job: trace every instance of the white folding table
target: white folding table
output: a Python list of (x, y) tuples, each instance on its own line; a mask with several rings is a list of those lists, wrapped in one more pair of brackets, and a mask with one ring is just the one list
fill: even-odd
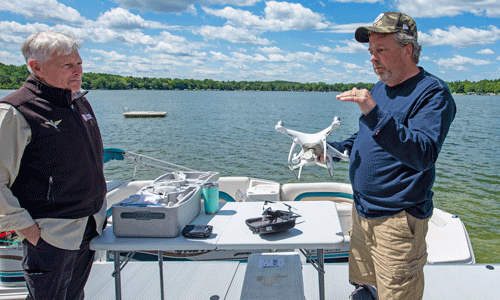
[(217, 250), (247, 250), (270, 249), (282, 250), (291, 249), (303, 249), (303, 251), (317, 249), (317, 259), (315, 260), (311, 257), (308, 258), (318, 271), (319, 285), (319, 299), (323, 300), (325, 298), (324, 285), (324, 249), (337, 248), (344, 243), (344, 239), (335, 203), (328, 201), (295, 201), (291, 202), (278, 202), (271, 204), (273, 209), (288, 210), (284, 203), (291, 206), (293, 212), (297, 213), (302, 216), (297, 218), (295, 227), (283, 232), (275, 234), (261, 235), (253, 234), (245, 223), (246, 219), (257, 217), (263, 213), (263, 202), (244, 202), (240, 203), (236, 210), (237, 212), (229, 221), (222, 235), (217, 242)]
[[(264, 202), (234, 202), (220, 203), (219, 212), (214, 215), (207, 215), (202, 211), (190, 224), (213, 225), (213, 234), (208, 239), (187, 239), (181, 236), (174, 238), (124, 238), (116, 237), (113, 233), (112, 227), (108, 227), (101, 236), (95, 238), (91, 243), (91, 249), (113, 251), (115, 263), (115, 281), (116, 299), (121, 299), (121, 293), (120, 270), (124, 267), (120, 261), (120, 251), (154, 250), (159, 252), (161, 294), (163, 300), (163, 251), (188, 250), (247, 250), (270, 249), (282, 250), (289, 249), (306, 249), (310, 250), (317, 249), (317, 261), (311, 260), (318, 271), (320, 299), (325, 299), (324, 280), (324, 264), (323, 249), (337, 248), (343, 244), (344, 238), (335, 204), (330, 201), (285, 202), (293, 207), (293, 211), (301, 215), (296, 221), (295, 227), (281, 233), (265, 235), (253, 234), (245, 223), (245, 219), (259, 217), (263, 213)], [(272, 203), (273, 209), (287, 210), (288, 208), (281, 202)]]
[[(116, 300), (121, 299), (121, 281), (120, 272), (126, 265), (131, 254), (136, 251), (158, 251), (158, 258), (160, 273), (160, 281), (161, 299), (164, 299), (163, 280), (163, 251), (190, 250), (216, 250), (216, 242), (220, 237), (228, 222), (236, 212), (237, 203), (219, 203), (219, 213), (215, 215), (206, 215), (203, 210), (193, 221), (192, 224), (209, 225), (213, 225), (213, 230), (212, 234), (209, 238), (201, 239), (187, 239), (180, 235), (174, 238), (141, 238), (119, 237), (114, 235), (112, 226), (105, 229), (102, 235), (95, 238), (91, 241), (90, 248), (94, 250), (103, 250), (113, 252), (115, 270), (112, 275), (115, 277), (115, 284)], [(123, 262), (121, 260), (120, 252), (129, 252), (129, 254)]]

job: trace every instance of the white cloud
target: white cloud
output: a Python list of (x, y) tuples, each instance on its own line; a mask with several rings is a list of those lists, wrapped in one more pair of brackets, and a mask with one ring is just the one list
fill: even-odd
[[(37, 23), (30, 24), (32, 23), (23, 24), (13, 21), (0, 21), (0, 32), (5, 35), (12, 34), (30, 35), (32, 33), (38, 31), (42, 31), (47, 30), (51, 27), (45, 24)], [(20, 39), (22, 37), (16, 36)]]
[(413, 0), (395, 0), (395, 6), (398, 10), (408, 14), (414, 18), (421, 17), (429, 17), (433, 18), (437, 17), (452, 16), (460, 15), (466, 13), (471, 13), (478, 16), (496, 17), (500, 17), (500, 4), (498, 0), (479, 0), (475, 1), (467, 0), (421, 0), (417, 1)]
[(230, 62), (231, 60), (231, 58), (224, 54), (220, 52), (210, 51), (211, 57), (212, 57), (212, 61), (219, 61)]
[[(0, 29), (0, 47), (4, 49), (18, 50), (20, 54), (20, 47), (23, 42), (24, 42), (24, 38), (23, 37), (9, 34), (5, 33), (8, 32)], [(3, 27), (1, 26), (0, 26), (1, 29)]]
[(150, 10), (154, 12), (163, 13), (174, 13), (191, 12), (195, 12), (194, 3), (200, 2), (196, 0), (170, 0), (166, 1), (152, 0), (112, 0), (115, 2), (120, 4), (129, 9)]
[(7, 34), (3, 31), (1, 31), (0, 34), (0, 44), (4, 45), (19, 44), (23, 43), (24, 39), (20, 36), (16, 36)]
[(132, 14), (129, 11), (122, 8), (114, 8), (104, 13), (99, 16), (96, 22), (98, 26), (100, 25), (104, 26), (108, 28), (125, 29), (133, 29), (156, 28), (164, 28), (167, 27), (158, 22), (148, 21), (144, 20), (141, 16)]
[(236, 52), (232, 52), (233, 59), (235, 59), (242, 62), (254, 63), (257, 62), (257, 63), (264, 62), (268, 61), (269, 59), (264, 56), (260, 54), (256, 54), (253, 56)]
[[(26, 63), (20, 51), (19, 52), (17, 55), (7, 51), (0, 51), (0, 62), (1, 62), (8, 65), (21, 65)], [(1, 42), (0, 44), (1, 46)]]
[(222, 5), (245, 6), (253, 6), (257, 3), (263, 0), (167, 0), (113, 0), (113, 1), (122, 5), (126, 8), (132, 9), (147, 10), (159, 13), (179, 13), (186, 12), (196, 14), (196, 9), (194, 6), (195, 3), (199, 3), (203, 5)]
[(341, 62), (335, 59), (328, 55), (321, 53), (317, 52), (313, 53), (300, 51), (299, 52), (289, 53), (282, 54), (276, 53), (269, 54), (269, 62), (281, 62), (290, 63), (299, 62), (311, 64), (320, 62), (326, 65), (337, 65), (341, 63)]
[(481, 46), (494, 43), (500, 39), (500, 29), (492, 25), (490, 25), (487, 30), (483, 29), (451, 26), (444, 30), (439, 28), (431, 30), (427, 33), (419, 33), (419, 41), (425, 46), (434, 46), (449, 45), (455, 47), (461, 48), (477, 46)]
[(237, 6), (253, 6), (257, 3), (263, 1), (261, 0), (204, 0), (206, 1), (201, 1), (201, 3), (206, 3), (212, 5), (228, 5), (226, 4)]
[(262, 23), (262, 19), (248, 11), (239, 9), (235, 9), (231, 7), (226, 7), (219, 10), (213, 9), (206, 7), (201, 8), (208, 14), (227, 19), (232, 21), (231, 24), (238, 24), (242, 26), (249, 27), (259, 27), (259, 24)]
[(205, 25), (198, 28), (192, 29), (193, 33), (199, 34), (203, 36), (206, 40), (219, 39), (224, 39), (233, 43), (237, 43), (251, 45), (268, 45), (272, 43), (269, 40), (264, 38), (260, 38), (246, 28), (239, 28), (228, 25), (222, 27), (218, 27)]
[(318, 49), (323, 52), (328, 53), (363, 53), (367, 54), (368, 52), (368, 47), (365, 45), (357, 42), (353, 40), (345, 40), (341, 41), (337, 41), (344, 44), (346, 44), (346, 46), (341, 46), (337, 45), (333, 48), (331, 48), (327, 46), (319, 46)]
[[(71, 29), (74, 34), (78, 37), (84, 40), (91, 41), (96, 43), (109, 44), (121, 44), (129, 46), (142, 45), (154, 45), (158, 43), (158, 38), (147, 35), (139, 31), (131, 30), (127, 31), (111, 29), (102, 27), (86, 27), (84, 28), (75, 28)], [(59, 27), (57, 26), (53, 28), (58, 31)]]
[(202, 57), (206, 56), (206, 53), (196, 51), (202, 46), (200, 44), (188, 42), (184, 37), (173, 35), (168, 32), (162, 32), (161, 38), (159, 42), (154, 46), (149, 46), (146, 48), (146, 52), (156, 52), (173, 55), (187, 56)]
[(330, 32), (341, 33), (354, 33), (358, 27), (365, 26), (371, 26), (374, 24), (372, 23), (352, 23), (350, 24), (343, 24), (331, 25), (330, 28), (331, 28)]
[[(304, 82), (333, 81), (342, 82), (377, 81), (368, 59), (367, 45), (355, 42), (352, 35), (359, 26), (370, 25), (377, 14), (356, 11), (346, 12), (350, 16), (358, 13), (368, 15), (368, 19), (348, 19), (347, 22), (367, 21), (371, 23), (333, 24), (338, 8), (349, 5), (330, 2), (376, 3), (380, 7), (385, 5), (383, 0), (316, 0), (311, 2), (282, 0), (112, 0), (116, 3), (100, 4), (89, 16), (81, 14), (69, 6), (76, 1), (48, 0), (3, 0), (0, 9), (4, 17), (0, 22), (0, 62), (10, 64), (24, 64), (20, 47), (25, 38), (33, 32), (50, 29), (73, 34), (84, 41), (82, 52), (85, 71), (103, 72), (128, 76), (144, 76), (182, 78), (211, 78), (217, 80), (274, 80), (279, 79)], [(400, 9), (413, 17), (467, 14), (469, 18), (444, 18), (425, 22), (436, 22), (438, 28), (418, 33), (427, 55), (421, 58), (433, 73), (444, 72), (455, 78), (464, 77), (469, 68), (474, 71), (482, 65), (480, 75), (498, 79), (497, 69), (500, 59), (496, 50), (500, 39), (500, 30), (493, 16), (500, 7), (499, 0), (433, 0), (396, 0), (390, 6), (406, 4)], [(186, 26), (185, 13), (199, 13), (200, 17), (190, 22), (191, 26)], [(177, 13), (177, 15), (152, 15), (150, 11), (158, 13)], [(443, 46), (430, 53), (427, 46)], [(300, 31), (313, 31), (314, 36)], [(458, 48), (474, 47), (471, 51)], [(321, 12), (333, 12), (326, 17)], [(410, 13), (416, 9), (421, 10), (414, 14)]]
[(158, 38), (154, 38), (137, 30), (118, 30), (102, 26), (95, 22), (87, 21), (84, 26), (78, 27), (74, 27), (62, 24), (58, 24), (54, 26), (50, 26), (46, 24), (36, 23), (20, 24), (16, 22), (0, 21), (0, 42), (2, 37), (11, 41), (15, 47), (19, 49), (25, 38), (33, 32), (51, 30), (55, 30), (61, 32), (75, 35), (76, 37), (85, 41), (90, 41), (98, 43), (109, 44), (115, 43), (129, 45), (129, 46), (138, 45), (152, 45), (157, 43)]
[(239, 9), (228, 7), (218, 10), (205, 7), (201, 8), (208, 14), (228, 19), (230, 25), (249, 27), (263, 31), (279, 31), (298, 30), (302, 31), (307, 30), (315, 30), (324, 29), (328, 27), (327, 23), (323, 21), (324, 17), (320, 14), (314, 12), (298, 3), (268, 1), (264, 10), (264, 17), (255, 16), (251, 12)]
[(328, 0), (331, 2), (349, 3), (351, 2), (358, 3), (375, 3), (379, 2), (384, 3), (384, 0)]
[(229, 68), (242, 70), (246, 70), (250, 69), (250, 67), (243, 63), (239, 62), (229, 61), (231, 62), (227, 62), (224, 64), (224, 68)]
[(106, 61), (127, 61), (128, 59), (128, 57), (126, 55), (120, 54), (115, 51), (111, 51), (109, 52), (102, 50), (95, 49), (91, 49), (90, 52), (90, 53), (100, 55)]
[(331, 48), (327, 46), (321, 46), (317, 47), (319, 51), (327, 53), (329, 52), (333, 52)]
[(44, 22), (66, 22), (72, 24), (83, 24), (86, 20), (78, 11), (61, 3), (56, 0), (32, 0), (28, 1), (24, 0), (6, 0), (1, 2), (0, 11), (9, 11), (16, 14), (23, 15), (25, 18)]
[(494, 51), (488, 48), (489, 49), (483, 49), (476, 52), (478, 54), (489, 55), (493, 55), (495, 54)]
[(279, 48), (280, 47), (273, 46), (271, 47), (261, 47), (257, 49), (262, 52), (268, 54), (277, 53), (281, 53), (284, 51)]
[(215, 80), (224, 80), (223, 76), (227, 76), (228, 74), (227, 69), (225, 68), (213, 69), (215, 68), (196, 68), (196, 69), (194, 73), (201, 78), (215, 78)]
[[(332, 80), (333, 79), (338, 82), (342, 81), (342, 79), (347, 79), (348, 77), (346, 72), (339, 72), (336, 70), (331, 69), (324, 67), (323, 67), (320, 69), (321, 75), (322, 73), (325, 79), (322, 80), (319, 80), (323, 82)], [(326, 79), (330, 79), (328, 80), (324, 80)]]
[[(255, 50), (260, 51), (266, 55), (255, 53), (251, 55), (236, 52), (231, 52), (230, 56), (224, 54), (220, 52), (210, 51), (212, 61), (220, 61), (225, 62), (225, 67), (232, 68), (246, 69), (250, 68), (260, 70), (258, 71), (252, 71), (253, 75), (258, 74), (267, 76), (271, 74), (281, 74), (280, 78), (288, 73), (298, 75), (295, 71), (300, 70), (300, 75), (304, 75), (304, 70), (310, 70), (311, 65), (316, 64), (320, 64), (323, 66), (340, 66), (342, 62), (322, 53), (296, 52), (294, 53), (286, 52), (276, 47), (262, 47)], [(293, 76), (289, 76), (291, 79)]]
[[(201, 60), (187, 56), (180, 56), (154, 52), (150, 52), (147, 57), (135, 55), (129, 56), (117, 53), (119, 60), (114, 60), (108, 64), (103, 64), (103, 61), (109, 61), (108, 57), (114, 55), (114, 51), (108, 52), (95, 52), (95, 54), (104, 55), (101, 57), (94, 56), (88, 60), (84, 60), (84, 71), (97, 72), (102, 72), (114, 74), (119, 74), (123, 76), (154, 77), (164, 78), (168, 77), (177, 78), (195, 78), (193, 74), (198, 74), (194, 70), (209, 68), (209, 65), (201, 65)], [(194, 66), (195, 68), (191, 70)]]
[(462, 55), (454, 55), (454, 57), (452, 58), (441, 58), (435, 61), (436, 64), (442, 67), (448, 68), (452, 68), (458, 71), (466, 70), (466, 67), (463, 66), (465, 65), (480, 66), (484, 65), (488, 65), (492, 63), (492, 62), (488, 60), (484, 60), (461, 56)]
[(321, 14), (316, 13), (309, 9), (304, 7), (300, 4), (282, 2), (270, 1), (266, 3), (265, 14), (267, 20), (279, 26), (283, 30), (301, 30), (324, 29), (328, 26), (326, 23), (322, 22), (324, 18)]
[(260, 78), (257, 80), (267, 81), (280, 80), (306, 82), (314, 82), (322, 80), (324, 81), (324, 77), (317, 71), (309, 72), (309, 68), (301, 64), (295, 63), (280, 64), (272, 63), (262, 65), (256, 68), (243, 71), (239, 70), (237, 76), (242, 80), (256, 80), (256, 78)]
[(366, 69), (356, 64), (350, 63), (343, 63), (343, 66), (346, 70), (346, 72), (351, 73), (356, 72), (356, 73)]
[(12, 21), (0, 21), (0, 47), (4, 50), (10, 50), (17, 54), (21, 54), (20, 48), (25, 39), (33, 32), (49, 30), (50, 26), (43, 24), (39, 23), (29, 24), (22, 24)]

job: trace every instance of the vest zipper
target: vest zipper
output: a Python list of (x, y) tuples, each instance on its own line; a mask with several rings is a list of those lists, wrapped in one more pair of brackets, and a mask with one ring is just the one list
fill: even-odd
[(51, 175), (49, 178), (49, 185), (48, 189), (47, 196), (46, 200), (49, 201), (50, 197), (51, 190), (53, 182), (53, 178)]

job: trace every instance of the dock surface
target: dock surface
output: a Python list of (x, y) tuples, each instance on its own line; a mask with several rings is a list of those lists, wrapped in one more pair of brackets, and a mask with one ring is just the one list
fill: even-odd
[[(163, 264), (165, 299), (202, 300), (209, 300), (214, 296), (219, 296), (211, 299), (239, 300), (247, 263), (210, 261), (206, 262), (169, 262)], [(500, 282), (500, 264), (485, 265), (480, 263), (471, 265), (427, 265), (424, 269), (426, 283), (423, 300), (500, 300), (499, 292), (496, 288)], [(159, 272), (159, 266), (157, 262), (129, 262), (122, 271), (122, 300), (160, 299)], [(87, 300), (115, 300), (115, 289), (114, 278), (110, 276), (113, 271), (113, 263), (95, 263), (85, 290)], [(354, 288), (348, 283), (348, 263), (325, 264), (326, 300), (347, 300)], [(317, 271), (309, 264), (303, 264), (303, 273), (305, 296), (307, 300), (313, 300), (318, 299), (318, 278)], [(18, 291), (15, 295), (0, 294), (0, 299), (25, 299), (26, 294)]]

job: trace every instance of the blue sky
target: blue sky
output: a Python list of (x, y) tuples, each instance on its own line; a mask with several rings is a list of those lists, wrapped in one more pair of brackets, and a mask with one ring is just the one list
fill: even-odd
[(84, 72), (99, 72), (138, 77), (210, 79), (224, 81), (262, 81), (283, 80), (299, 82), (351, 83), (377, 81), (370, 63), (366, 44), (357, 43), (354, 39), (354, 30), (361, 25), (370, 25), (379, 14), (386, 11), (401, 11), (413, 17), (417, 23), (420, 42), (423, 48), (420, 65), (445, 81), (495, 79), (500, 78), (500, 1), (496, 0), (332, 0), (310, 1), (208, 0), (115, 0), (111, 1), (75, 0), (0, 0), (0, 62), (10, 65), (21, 65), (25, 63), (20, 51), (21, 44), (33, 31), (56, 30), (76, 35), (84, 42), (80, 53), (84, 62)]

